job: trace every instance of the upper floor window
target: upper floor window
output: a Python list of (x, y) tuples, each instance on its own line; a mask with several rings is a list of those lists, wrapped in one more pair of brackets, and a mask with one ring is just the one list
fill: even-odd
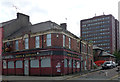
[(18, 44), (18, 40), (16, 40), (15, 43), (15, 49), (18, 50), (19, 48)]
[(47, 46), (51, 46), (51, 34), (47, 34)]
[(35, 39), (35, 47), (38, 48), (39, 48), (39, 36), (36, 36)]
[(65, 35), (63, 35), (63, 47), (65, 47)]
[(28, 38), (25, 38), (25, 49), (29, 49), (29, 43)]
[(69, 38), (69, 50), (71, 47), (71, 38)]

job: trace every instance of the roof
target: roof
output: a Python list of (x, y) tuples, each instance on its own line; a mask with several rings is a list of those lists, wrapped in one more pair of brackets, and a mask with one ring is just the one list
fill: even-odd
[(112, 14), (107, 14), (109, 15), (103, 15), (95, 16), (91, 18), (86, 19), (82, 19), (81, 22), (84, 21), (90, 20), (98, 18), (105, 17), (109, 16), (114, 17)]
[(115, 57), (115, 56), (106, 52), (103, 52), (101, 56), (108, 56)]
[(103, 52), (104, 49), (100, 47), (96, 46), (93, 46), (93, 49), (96, 50), (102, 50)]
[(20, 29), (27, 26), (31, 25), (31, 23), (29, 21), (29, 16), (24, 15), (20, 13), (17, 13), (17, 18), (6, 22), (1, 23), (4, 30), (4, 38), (3, 36), (4, 39), (9, 38), (9, 37)]
[(54, 28), (57, 29), (62, 29), (60, 26), (55, 23), (50, 21), (45, 21), (47, 22), (42, 22), (34, 25), (30, 25), (23, 27), (22, 27), (16, 31), (7, 38), (5, 39), (11, 39), (15, 37), (18, 37), (24, 34), (25, 33), (30, 33), (28, 32), (33, 33), (35, 33), (40, 32)]
[(4, 40), (7, 40), (12, 39), (18, 37), (20, 37), (25, 34), (31, 33), (35, 34), (33, 33), (37, 33), (46, 31), (50, 30), (54, 30), (57, 29), (55, 30), (63, 31), (73, 36), (73, 37), (78, 38), (78, 37), (70, 32), (71, 31), (66, 30), (66, 26), (65, 28), (60, 25), (56, 24), (56, 23), (51, 21), (47, 21), (39, 23), (32, 25), (29, 21), (29, 16), (19, 13), (17, 13), (17, 19), (10, 20), (10, 21), (2, 23), (4, 24), (3, 30), (4, 28)]
[(75, 38), (79, 38), (78, 37), (70, 32), (71, 31), (65, 30), (61, 27), (59, 26), (61, 25), (59, 25), (54, 22), (50, 21), (44, 21), (46, 22), (42, 22), (37, 24), (31, 25), (24, 27), (21, 28), (8, 37), (7, 39), (11, 39), (17, 37), (19, 37), (26, 33), (35, 33), (47, 31), (54, 30), (59, 31), (63, 31), (75, 37)]

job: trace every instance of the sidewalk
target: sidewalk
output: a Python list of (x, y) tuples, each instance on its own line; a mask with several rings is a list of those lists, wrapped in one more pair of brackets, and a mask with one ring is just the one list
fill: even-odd
[(52, 76), (54, 77), (50, 76), (4, 76), (3, 74), (2, 79), (3, 80), (65, 80), (78, 76), (82, 75), (93, 72), (100, 70), (102, 68), (97, 68), (99, 69), (94, 69), (90, 71), (86, 71), (74, 74), (72, 74), (61, 76)]

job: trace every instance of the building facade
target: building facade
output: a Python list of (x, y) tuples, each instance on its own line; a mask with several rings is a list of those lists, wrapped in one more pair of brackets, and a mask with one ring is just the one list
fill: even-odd
[(93, 50), (94, 62), (101, 61), (115, 61), (115, 56), (106, 52), (101, 48), (99, 47), (93, 46)]
[[(2, 74), (5, 75), (62, 75), (80, 72), (85, 70), (89, 70), (93, 68), (93, 59), (92, 44), (87, 43), (83, 44), (86, 46), (85, 56), (81, 53), (82, 47), (79, 45), (85, 41), (81, 41), (80, 38), (79, 38), (70, 32), (66, 30), (66, 24), (64, 23), (60, 25), (50, 21), (45, 21), (47, 22), (42, 22), (34, 25), (28, 24), (28, 26), (22, 27), (14, 32), (15, 33), (10, 33), (9, 36), (6, 36), (3, 41), (3, 47), (2, 62), (3, 60), (2, 69)], [(21, 17), (22, 14), (18, 13), (21, 15), (17, 15)], [(90, 51), (92, 52), (87, 52)]]
[[(3, 34), (3, 29), (1, 24), (0, 27), (0, 67), (2, 67), (2, 46)], [(2, 68), (0, 68), (0, 75), (2, 75)]]
[(94, 45), (102, 48), (107, 52), (112, 54), (115, 52), (113, 51), (118, 51), (119, 49), (119, 44), (118, 46), (119, 42), (119, 22), (110, 14), (111, 15), (106, 15), (96, 16), (92, 18), (81, 20), (81, 36), (83, 40), (92, 42), (93, 44)]

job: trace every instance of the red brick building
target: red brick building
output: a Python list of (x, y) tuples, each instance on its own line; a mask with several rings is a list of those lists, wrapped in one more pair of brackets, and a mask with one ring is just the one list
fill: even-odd
[[(3, 33), (2, 25), (0, 25), (0, 67), (2, 67), (2, 45)], [(2, 75), (2, 68), (0, 68), (0, 75)]]
[(99, 47), (93, 46), (93, 52), (94, 58), (94, 62), (99, 61), (115, 61), (115, 56), (104, 51), (105, 50)]
[[(33, 25), (29, 22), (29, 21), (29, 17), (23, 14), (19, 13), (17, 15), (17, 19), (11, 22), (4, 27), (3, 27), (5, 31), (8, 25), (9, 28), (13, 28), (13, 25), (16, 26), (15, 22), (16, 20), (19, 25), (13, 29), (9, 30), (12, 32), (8, 32), (9, 34), (4, 33), (5, 36), (3, 42), (3, 52), (2, 57), (3, 61), (2, 70), (3, 75), (62, 75), (80, 72), (81, 71), (88, 70), (92, 69), (93, 63), (93, 59), (92, 44), (87, 44), (89, 43), (80, 40), (80, 38), (71, 33), (72, 32), (67, 31), (66, 26), (68, 26), (64, 23), (59, 25), (53, 22), (49, 21), (43, 22)], [(24, 26), (24, 21), (28, 21), (25, 24)], [(22, 19), (22, 20), (19, 21), (17, 20)], [(82, 50), (86, 49), (85, 50), (85, 51)], [(86, 46), (84, 47), (81, 46)], [(23, 20), (22, 18), (23, 16)]]

